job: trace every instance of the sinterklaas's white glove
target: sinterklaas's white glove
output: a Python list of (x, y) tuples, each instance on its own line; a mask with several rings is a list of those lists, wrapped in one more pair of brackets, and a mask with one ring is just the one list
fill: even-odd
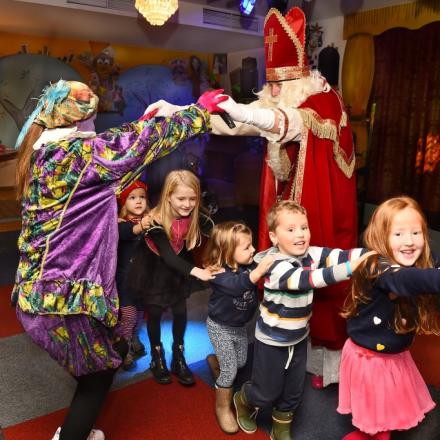
[(273, 128), (275, 121), (275, 113), (269, 109), (254, 108), (248, 105), (236, 103), (230, 96), (227, 100), (219, 103), (218, 106), (223, 109), (229, 114), (234, 121), (249, 124), (257, 127), (263, 130), (269, 130)]

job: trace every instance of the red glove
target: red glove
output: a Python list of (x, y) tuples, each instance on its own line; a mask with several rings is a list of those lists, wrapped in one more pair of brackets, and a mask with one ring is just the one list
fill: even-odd
[(203, 93), (198, 99), (197, 103), (204, 108), (210, 113), (216, 112), (221, 113), (225, 111), (222, 108), (218, 107), (218, 104), (227, 100), (228, 96), (222, 94), (224, 90), (222, 89), (218, 89), (214, 90), (210, 90)]

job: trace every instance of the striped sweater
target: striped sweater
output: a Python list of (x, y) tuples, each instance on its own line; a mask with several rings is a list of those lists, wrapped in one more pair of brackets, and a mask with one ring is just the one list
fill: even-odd
[[(296, 344), (308, 336), (309, 332), (309, 323), (312, 313), (313, 289), (325, 287), (331, 284), (346, 280), (350, 277), (350, 271), (346, 262), (358, 259), (365, 249), (359, 248), (343, 251), (342, 250), (311, 246), (305, 256), (297, 257), (280, 254), (266, 275), (264, 286), (264, 296), (257, 321), (255, 337), (265, 344), (277, 346), (288, 346)], [(271, 248), (256, 255), (254, 261), (259, 262), (265, 255), (279, 252), (277, 248)]]

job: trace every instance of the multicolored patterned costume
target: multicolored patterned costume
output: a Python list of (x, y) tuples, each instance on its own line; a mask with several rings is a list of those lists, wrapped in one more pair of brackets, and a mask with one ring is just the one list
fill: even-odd
[(207, 112), (195, 105), (177, 113), (170, 118), (136, 121), (91, 137), (82, 137), (80, 132), (71, 134), (69, 138), (47, 144), (32, 154), (29, 186), (23, 200), (22, 220), (23, 224), (19, 241), (20, 259), (11, 301), (17, 304), (17, 316), (34, 342), (43, 348), (75, 377), (119, 366), (122, 361), (112, 345), (117, 339), (114, 330), (118, 317), (118, 298), (115, 281), (117, 246), (117, 202), (115, 196), (130, 182), (135, 179), (147, 164), (168, 154), (182, 141), (209, 129)]

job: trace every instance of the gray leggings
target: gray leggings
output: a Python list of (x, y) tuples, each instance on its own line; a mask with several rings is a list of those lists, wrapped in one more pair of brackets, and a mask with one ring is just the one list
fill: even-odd
[(234, 327), (222, 325), (215, 322), (208, 317), (207, 320), (207, 331), (220, 365), (220, 375), (216, 382), (217, 387), (228, 388), (232, 386), (236, 376), (238, 368), (242, 368), (246, 364), (247, 355), (248, 341), (246, 327)]

